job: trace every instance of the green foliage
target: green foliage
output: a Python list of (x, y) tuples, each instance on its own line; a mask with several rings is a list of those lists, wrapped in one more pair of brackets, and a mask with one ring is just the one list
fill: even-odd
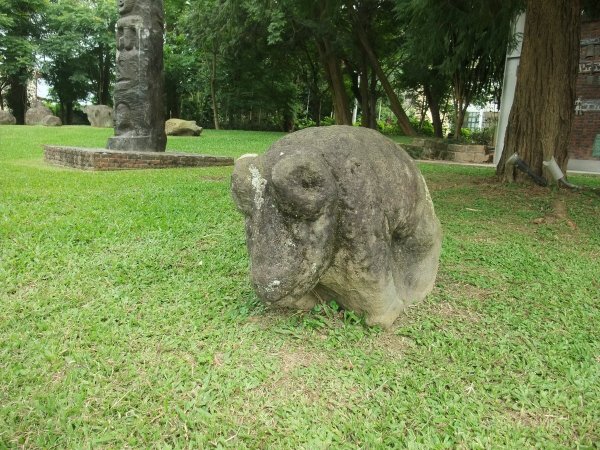
[[(434, 0), (396, 0), (399, 19), (404, 22), (407, 35), (406, 44), (404, 50), (406, 54), (404, 67), (407, 73), (404, 77), (410, 84), (420, 83), (430, 90), (430, 94), (440, 106), (450, 87), (452, 91), (454, 111), (454, 128), (462, 129), (462, 123), (457, 124), (469, 105), (475, 101), (484, 103), (497, 97), (502, 80), (506, 50), (511, 42), (511, 25), (516, 14), (522, 7), (522, 0), (480, 2), (476, 0), (466, 0), (458, 2), (438, 2)], [(427, 39), (422, 38), (426, 29)]]
[(415, 117), (411, 119), (411, 123), (413, 127), (419, 135), (431, 137), (434, 136), (434, 129), (432, 123), (426, 119), (422, 121)]
[(327, 116), (321, 119), (321, 126), (328, 126), (335, 125), (335, 121), (332, 117), (328, 116)]
[(26, 87), (28, 81), (32, 76), (35, 65), (36, 40), (39, 34), (39, 16), (46, 4), (44, 0), (0, 0), (0, 101), (6, 100), (18, 123), (24, 123), (24, 114), (27, 106)]
[(309, 118), (304, 117), (302, 118), (297, 118), (294, 123), (295, 128), (296, 130), (300, 130), (302, 129), (316, 126), (316, 122)]
[(493, 146), (494, 142), (494, 136), (496, 132), (496, 127), (486, 127), (479, 130), (472, 130), (468, 128), (462, 128), (460, 137), (456, 138), (452, 138), (453, 141), (465, 144), (469, 144), (484, 145)]
[[(409, 118), (411, 125), (416, 132), (422, 136), (434, 136), (434, 131), (433, 126), (429, 120), (425, 119), (421, 122), (418, 118), (411, 116)], [(378, 129), (382, 134), (387, 135), (392, 135), (403, 136), (404, 134), (396, 122), (388, 119), (389, 120), (378, 120), (377, 123)]]
[(472, 131), (469, 138), (472, 144), (486, 145), (491, 146), (493, 143), (495, 132), (496, 131), (495, 127), (488, 127), (480, 130), (476, 130)]
[(108, 87), (114, 65), (114, 28), (117, 16), (112, 0), (96, 0), (90, 3), (77, 0), (57, 0), (50, 3), (44, 17), (45, 30), (43, 39), (40, 45), (40, 51), (45, 56), (42, 65), (42, 74), (52, 87), (50, 91), (51, 97), (60, 104), (63, 122), (71, 124), (73, 108), (76, 102), (84, 100), (92, 93), (96, 93), (96, 101), (108, 101)]
[[(255, 297), (249, 279), (243, 217), (236, 212), (229, 191), (231, 167), (143, 171), (87, 172), (51, 167), (42, 163), (41, 144), (103, 146), (112, 130), (68, 126), (60, 128), (2, 126), (0, 136), (0, 448), (68, 448), (492, 448), (593, 448), (599, 440), (597, 423), (600, 409), (600, 315), (597, 273), (600, 244), (600, 199), (563, 192), (574, 228), (562, 219), (535, 224), (534, 219), (549, 215), (554, 195), (525, 186), (495, 184), (491, 169), (425, 164), (420, 165), (445, 232), (437, 287), (424, 302), (409, 308), (390, 331), (367, 329), (358, 317), (331, 304), (306, 313), (267, 310)], [(200, 138), (169, 138), (168, 149), (223, 155), (262, 151), (283, 134), (205, 130)], [(572, 182), (600, 187), (599, 178), (577, 177)]]
[(216, 116), (220, 125), (230, 128), (263, 129), (291, 129), (298, 106), (298, 89), (295, 82), (295, 56), (275, 36), (277, 27), (270, 25), (282, 19), (281, 12), (276, 5), (264, 8), (254, 1), (235, 2), (231, 1), (198, 0), (190, 3), (173, 31), (175, 37), (167, 40), (170, 46), (167, 55), (167, 75), (176, 85), (176, 90), (170, 93), (172, 98), (191, 99), (196, 101), (180, 103), (185, 107), (195, 107), (195, 110), (183, 110), (176, 113), (187, 117), (194, 116), (201, 119), (201, 123), (211, 126)]

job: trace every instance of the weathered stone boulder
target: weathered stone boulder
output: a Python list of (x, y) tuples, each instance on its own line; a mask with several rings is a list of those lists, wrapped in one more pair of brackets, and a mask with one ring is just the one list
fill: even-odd
[(45, 116), (42, 120), (41, 124), (45, 126), (61, 126), (62, 122), (60, 118), (52, 115), (48, 115), (50, 116)]
[(53, 115), (52, 111), (48, 108), (38, 103), (27, 110), (25, 114), (25, 121), (26, 125), (41, 125), (42, 121), (46, 116)]
[(252, 282), (258, 297), (270, 304), (294, 308), (307, 309), (322, 301), (336, 300), (344, 308), (365, 314), (368, 325), (389, 326), (408, 305), (421, 300), (432, 290), (437, 272), (441, 245), (441, 229), (425, 182), (414, 162), (397, 144), (373, 130), (346, 126), (334, 126), (307, 129), (288, 135), (275, 143), (264, 155), (244, 155), (236, 161), (232, 179), (232, 196), (238, 208), (245, 216), (247, 244), (250, 256)]
[[(25, 117), (25, 121), (26, 125), (45, 125), (52, 126), (61, 125), (60, 119), (54, 116), (51, 110), (43, 105), (39, 103), (34, 106), (30, 108), (26, 111)], [(50, 119), (49, 117), (54, 117), (54, 119)]]
[(165, 122), (165, 131), (168, 136), (199, 136), (204, 128), (198, 126), (195, 121), (188, 121), (180, 119), (170, 119)]
[(16, 120), (14, 116), (9, 111), (5, 110), (0, 110), (0, 125), (12, 125), (16, 124)]
[(84, 107), (83, 111), (87, 116), (87, 118), (90, 123), (92, 127), (109, 128), (114, 128), (113, 113), (113, 109), (106, 105), (89, 105)]

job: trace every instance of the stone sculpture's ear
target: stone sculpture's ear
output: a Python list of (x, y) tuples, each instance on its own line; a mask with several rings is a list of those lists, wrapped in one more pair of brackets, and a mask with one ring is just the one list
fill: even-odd
[(275, 164), (271, 173), (271, 178), (276, 198), (281, 210), (292, 216), (311, 220), (319, 217), (325, 207), (335, 200), (336, 188), (330, 172), (322, 159), (303, 155), (292, 158), (284, 158)]
[[(245, 154), (236, 160), (232, 176), (232, 188), (231, 190), (233, 199), (238, 209), (245, 215), (250, 215), (255, 205), (255, 199), (257, 192), (253, 185), (258, 182), (260, 184), (263, 179), (258, 168), (258, 155), (254, 154)], [(256, 187), (260, 190), (260, 185)], [(264, 190), (264, 186), (261, 188)]]

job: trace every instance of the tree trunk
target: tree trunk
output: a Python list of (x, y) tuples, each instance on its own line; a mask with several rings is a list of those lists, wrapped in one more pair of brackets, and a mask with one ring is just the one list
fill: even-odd
[(467, 92), (470, 90), (468, 85), (463, 78), (465, 74), (458, 71), (453, 75), (453, 96), (454, 110), (453, 114), (454, 118), (453, 120), (454, 124), (454, 137), (459, 138), (462, 134), (462, 129), (464, 122), (465, 115), (471, 99), (471, 97)]
[(455, 105), (454, 112), (454, 131), (455, 129), (454, 136), (455, 138), (459, 138), (462, 134), (462, 130), (466, 114), (466, 110), (468, 106), (464, 101), (455, 101), (454, 104)]
[(323, 98), (319, 97), (318, 107), (317, 114), (316, 122), (316, 126), (319, 127), (321, 126), (322, 105), (322, 99)]
[(213, 118), (215, 130), (220, 130), (219, 125), (217, 105), (216, 96), (216, 51), (213, 51), (212, 55), (211, 68), (211, 72), (210, 85), (212, 108), (213, 114)]
[(25, 114), (27, 107), (27, 88), (25, 83), (23, 83), (20, 77), (16, 76), (11, 78), (9, 81), (9, 89), (6, 98), (8, 105), (12, 112), (16, 120), (16, 124), (22, 125), (25, 124)]
[(361, 81), (359, 85), (361, 106), (361, 126), (369, 128), (370, 123), (371, 114), (370, 101), (369, 85), (368, 68), (366, 62), (363, 57), (363, 59), (361, 62)]
[(361, 81), (359, 86), (361, 94), (361, 109), (362, 113), (361, 118), (361, 126), (374, 129), (377, 129), (376, 112), (376, 103), (377, 99), (376, 95), (377, 77), (373, 70), (369, 75), (369, 67), (366, 55), (363, 54), (361, 61)]
[(377, 122), (377, 99), (378, 101), (377, 88), (378, 82), (376, 73), (372, 70), (369, 85), (370, 111), (369, 124), (369, 128), (377, 130), (378, 125)]
[(416, 136), (416, 132), (414, 131), (406, 114), (398, 98), (380, 64), (372, 48), (365, 32), (360, 23), (355, 23), (354, 28), (366, 56), (372, 69), (375, 71), (390, 102), (390, 106), (396, 117), (399, 125), (403, 132), (408, 136)]
[(439, 138), (443, 138), (443, 123), (441, 118), (440, 111), (439, 99), (434, 96), (432, 90), (429, 85), (424, 85), (424, 92), (432, 118), (432, 123), (434, 130), (434, 136)]
[(106, 51), (102, 45), (101, 68), (100, 89), (98, 98), (99, 104), (105, 105), (109, 105), (110, 101), (110, 82), (111, 66), (111, 62), (113, 55)]
[[(564, 173), (569, 156), (567, 148), (574, 111), (575, 87), (579, 56), (580, 22), (580, 0), (528, 0), (521, 56), (513, 105), (510, 114), (506, 132), (503, 153), (496, 172), (502, 181), (526, 180), (527, 176), (513, 167), (505, 167), (505, 160), (516, 152), (536, 175), (545, 176), (542, 162), (554, 157)], [(544, 176), (550, 182), (552, 177)]]
[(66, 104), (66, 120), (64, 123), (71, 125), (73, 122), (73, 118), (74, 102), (69, 100)]
[(343, 77), (340, 60), (334, 52), (330, 42), (325, 38), (318, 38), (316, 43), (327, 77), (328, 82), (332, 92), (332, 98), (336, 121), (337, 125), (352, 125), (351, 120), (351, 116), (348, 96), (346, 92)]

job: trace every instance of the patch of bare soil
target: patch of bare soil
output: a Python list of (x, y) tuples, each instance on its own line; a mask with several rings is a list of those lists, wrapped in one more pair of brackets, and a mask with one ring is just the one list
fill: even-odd
[(228, 180), (229, 177), (225, 176), (219, 176), (209, 175), (205, 175), (207, 176), (202, 176), (199, 178), (203, 181), (214, 182), (220, 182)]
[(447, 319), (465, 321), (465, 322), (476, 323), (481, 322), (482, 316), (476, 312), (463, 307), (458, 306), (449, 302), (442, 302), (437, 304), (431, 309), (432, 313)]
[(396, 321), (393, 326), (378, 335), (368, 339), (363, 340), (360, 344), (363, 349), (369, 352), (373, 352), (376, 351), (382, 354), (395, 359), (400, 359), (415, 346), (415, 342), (409, 337), (396, 334), (396, 330), (400, 327), (401, 322)]
[(577, 226), (575, 222), (569, 218), (568, 212), (565, 199), (561, 198), (556, 198), (552, 201), (551, 210), (545, 216), (534, 219), (533, 223), (538, 225), (543, 224), (550, 224), (563, 223), (573, 230), (577, 229)]
[(568, 417), (557, 414), (551, 414), (547, 412), (538, 412), (522, 410), (521, 411), (507, 410), (506, 413), (507, 418), (511, 421), (525, 427), (532, 428), (551, 426), (555, 426), (562, 421), (568, 420)]

